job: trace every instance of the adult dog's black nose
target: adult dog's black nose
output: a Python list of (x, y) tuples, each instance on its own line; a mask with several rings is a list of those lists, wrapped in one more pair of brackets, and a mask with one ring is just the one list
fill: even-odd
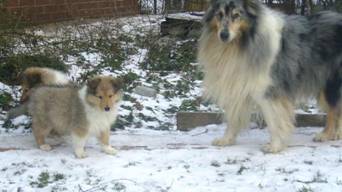
[(110, 107), (107, 106), (103, 109), (106, 111), (110, 111)]
[(228, 41), (229, 37), (229, 32), (227, 31), (222, 31), (220, 34), (220, 36), (221, 40), (225, 42)]

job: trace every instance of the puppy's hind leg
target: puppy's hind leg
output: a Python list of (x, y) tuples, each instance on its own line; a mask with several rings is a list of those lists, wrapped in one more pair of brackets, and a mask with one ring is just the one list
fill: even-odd
[(32, 128), (33, 134), (35, 138), (37, 144), (40, 149), (44, 151), (50, 151), (52, 149), (50, 145), (45, 143), (45, 139), (48, 134), (52, 130), (47, 128), (42, 124), (37, 120), (38, 119), (33, 118), (32, 123)]
[(110, 134), (110, 130), (108, 129), (109, 130), (102, 131), (98, 137), (99, 140), (101, 144), (102, 151), (106, 153), (106, 154), (115, 155), (117, 152), (117, 150), (110, 145), (109, 142)]
[(279, 98), (273, 99), (263, 99), (258, 103), (260, 106), (267, 124), (267, 126), (271, 135), (271, 139), (270, 143), (263, 147), (263, 151), (269, 153), (275, 153), (279, 152), (287, 147), (287, 143), (292, 132), (294, 128), (294, 111), (292, 103), (286, 98)]

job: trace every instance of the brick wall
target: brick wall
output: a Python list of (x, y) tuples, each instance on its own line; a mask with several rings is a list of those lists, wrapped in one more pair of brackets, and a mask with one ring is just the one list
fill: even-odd
[(33, 23), (45, 23), (62, 21), (75, 19), (86, 18), (113, 17), (117, 17), (134, 15), (138, 13), (138, 0), (5, 0), (4, 6), (6, 10), (15, 15), (26, 21)]

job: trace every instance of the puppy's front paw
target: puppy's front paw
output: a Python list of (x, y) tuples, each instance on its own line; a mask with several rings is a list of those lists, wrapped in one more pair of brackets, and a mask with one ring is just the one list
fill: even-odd
[(212, 144), (212, 145), (217, 146), (229, 146), (234, 144), (236, 142), (232, 139), (228, 139), (230, 138), (221, 137), (223, 138), (218, 138), (213, 141)]
[(105, 146), (102, 147), (103, 152), (105, 152), (107, 154), (111, 155), (115, 155), (117, 152), (117, 150), (111, 146), (109, 145)]
[(39, 148), (44, 151), (51, 151), (52, 147), (48, 144), (42, 144), (44, 145), (40, 145)]

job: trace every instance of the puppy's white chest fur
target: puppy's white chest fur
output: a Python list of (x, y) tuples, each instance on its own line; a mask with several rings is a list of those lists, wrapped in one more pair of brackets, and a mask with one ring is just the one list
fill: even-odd
[(111, 111), (107, 112), (105, 111), (101, 111), (98, 109), (88, 104), (86, 100), (87, 89), (85, 85), (79, 92), (79, 96), (81, 100), (84, 107), (85, 111), (86, 118), (88, 122), (88, 126), (89, 134), (92, 135), (98, 135), (102, 132), (110, 129), (111, 126), (115, 121), (117, 115), (117, 111), (116, 106), (112, 107)]

